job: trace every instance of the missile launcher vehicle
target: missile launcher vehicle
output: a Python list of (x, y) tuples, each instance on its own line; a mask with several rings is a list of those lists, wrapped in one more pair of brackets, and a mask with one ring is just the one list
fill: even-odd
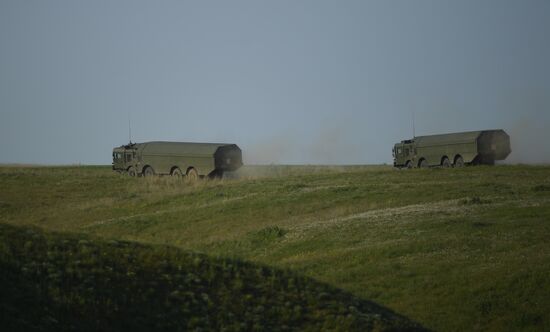
[(472, 165), (494, 165), (495, 161), (499, 160), (503, 160), (511, 153), (510, 142), (510, 138), (504, 130), (486, 130), (414, 137), (413, 139), (401, 141), (393, 146), (394, 167), (401, 168), (425, 168), (434, 166), (449, 167), (462, 167), (467, 164)]
[(133, 143), (114, 148), (112, 169), (119, 172), (125, 172), (132, 176), (146, 176), (159, 175), (186, 176), (192, 179), (206, 176), (211, 177), (221, 177), (226, 171), (235, 171), (243, 165), (241, 148), (234, 144), (197, 143), (175, 142), (157, 142)]

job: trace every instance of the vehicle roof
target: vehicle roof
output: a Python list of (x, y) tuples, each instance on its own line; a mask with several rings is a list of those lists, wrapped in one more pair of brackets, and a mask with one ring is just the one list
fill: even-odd
[(425, 144), (436, 143), (441, 144), (457, 142), (458, 141), (462, 142), (466, 142), (475, 141), (483, 131), (472, 131), (468, 132), (464, 132), (443, 134), (420, 136), (415, 137), (414, 140), (417, 144)]
[(481, 134), (487, 132), (498, 132), (503, 130), (497, 129), (495, 130), (487, 130), (473, 131), (452, 133), (432, 135), (418, 136), (414, 138), (414, 142), (421, 145), (428, 145), (434, 143), (440, 144), (462, 142), (472, 142), (478, 139)]
[(234, 146), (238, 148), (235, 144), (219, 143), (206, 143), (184, 142), (175, 142), (157, 141), (148, 142), (140, 143), (135, 144), (135, 148), (140, 149), (144, 152), (150, 152), (171, 154), (174, 153), (182, 154), (207, 155), (213, 155), (220, 147), (229, 146)]

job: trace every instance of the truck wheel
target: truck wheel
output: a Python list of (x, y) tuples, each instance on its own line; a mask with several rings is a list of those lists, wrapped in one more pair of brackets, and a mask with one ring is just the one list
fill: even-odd
[(143, 171), (143, 175), (146, 177), (150, 177), (154, 175), (155, 174), (153, 169), (149, 166), (147, 166)]
[(190, 168), (187, 172), (187, 179), (190, 181), (194, 181), (198, 180), (199, 176), (198, 173), (195, 168)]
[(405, 165), (405, 168), (408, 169), (412, 169), (413, 167), (413, 165), (411, 161), (407, 161)]
[(459, 168), (464, 167), (464, 161), (462, 157), (460, 156), (458, 156), (455, 160), (454, 167)]
[(429, 166), (427, 161), (426, 159), (422, 159), (419, 164), (419, 167), (422, 168), (428, 168), (428, 166)]
[(448, 158), (446, 157), (445, 157), (442, 162), (441, 165), (444, 168), (448, 168), (452, 165), (451, 164)]
[(183, 175), (180, 169), (178, 168), (174, 168), (171, 173), (171, 176), (179, 178), (181, 178)]
[(127, 174), (132, 177), (135, 177), (136, 175), (136, 171), (134, 167), (129, 167), (131, 168), (128, 168)]

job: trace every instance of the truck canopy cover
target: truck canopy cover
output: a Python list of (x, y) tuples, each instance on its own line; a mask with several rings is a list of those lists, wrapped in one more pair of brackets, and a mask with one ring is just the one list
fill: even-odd
[(420, 146), (440, 145), (461, 143), (465, 143), (474, 142), (484, 132), (488, 132), (492, 130), (488, 130), (486, 131), (477, 131), (454, 133), (444, 134), (424, 136), (418, 136), (414, 138), (414, 141)]
[(136, 148), (142, 150), (144, 154), (150, 153), (168, 155), (183, 155), (206, 156), (213, 156), (220, 147), (233, 146), (234, 144), (203, 143), (172, 142), (153, 141), (155, 142), (148, 142), (136, 144)]

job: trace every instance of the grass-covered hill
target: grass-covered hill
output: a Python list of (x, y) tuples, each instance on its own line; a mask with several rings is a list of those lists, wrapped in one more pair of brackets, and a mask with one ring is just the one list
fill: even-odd
[(290, 272), (224, 259), (211, 259), (203, 255), (190, 253), (173, 247), (144, 245), (122, 241), (103, 241), (75, 235), (48, 234), (31, 227), (15, 227), (0, 223), (0, 320), (4, 331), (32, 330), (41, 331), (151, 331), (155, 330), (170, 331), (204, 330), (219, 331), (319, 331), (324, 330), (363, 331), (422, 330), (419, 326), (375, 304), (358, 298), (334, 288)]
[(386, 167), (274, 167), (247, 167), (229, 179), (190, 184), (168, 178), (130, 178), (115, 174), (107, 167), (0, 167), (0, 220), (11, 225), (32, 225), (48, 230), (88, 234), (110, 241), (134, 241), (144, 244), (167, 245), (215, 256), (234, 258), (282, 270), (289, 270), (381, 305), (421, 323), (425, 327), (441, 331), (489, 330), (509, 331), (550, 330), (550, 170), (549, 166), (507, 166), (399, 171)]

